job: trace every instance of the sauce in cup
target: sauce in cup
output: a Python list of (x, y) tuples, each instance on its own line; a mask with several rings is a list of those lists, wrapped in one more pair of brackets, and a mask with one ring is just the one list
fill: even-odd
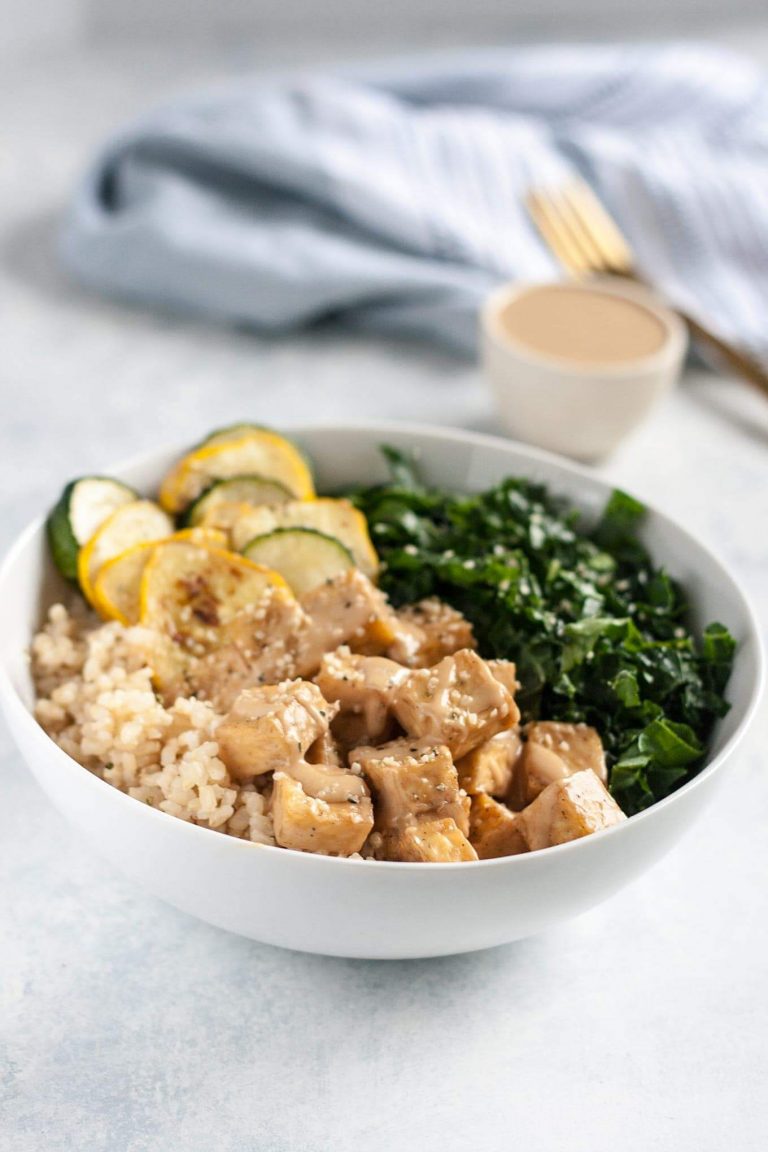
[(659, 397), (677, 381), (687, 347), (687, 331), (683, 320), (645, 289), (632, 282), (614, 280), (565, 283), (509, 284), (498, 289), (487, 298), (481, 316), (483, 365), (503, 425), (514, 437), (588, 462), (603, 458), (642, 420)]
[(541, 355), (586, 364), (610, 364), (647, 357), (659, 351), (667, 337), (666, 328), (653, 312), (639, 303), (610, 292), (564, 284), (534, 286), (511, 300), (499, 313), (499, 324), (510, 337)]

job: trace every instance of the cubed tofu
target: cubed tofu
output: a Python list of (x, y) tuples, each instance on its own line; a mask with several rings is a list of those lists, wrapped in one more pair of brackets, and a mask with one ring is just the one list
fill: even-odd
[(343, 645), (355, 646), (368, 644), (373, 637), (382, 648), (392, 642), (394, 635), (389, 621), (393, 613), (383, 593), (358, 569), (352, 567), (302, 596), (301, 605), (309, 619), (299, 635), (297, 672), (303, 676), (313, 675), (318, 669), (324, 654)]
[(453, 818), (462, 832), (468, 832), (468, 808), (466, 795), (459, 787), (457, 772), (447, 748), (424, 741), (400, 739), (378, 747), (359, 747), (349, 753), (350, 767), (362, 771), (374, 791), (377, 829), (387, 831), (403, 827), (421, 817)]
[(526, 738), (507, 800), (513, 808), (520, 809), (530, 803), (550, 784), (582, 770), (591, 769), (603, 783), (607, 783), (607, 772), (602, 742), (596, 730), (586, 725), (546, 721), (527, 724), (525, 731)]
[(565, 778), (570, 774), (567, 764), (559, 755), (545, 745), (534, 742), (526, 741), (523, 745), (505, 801), (514, 809), (519, 810), (524, 808), (530, 803), (550, 784)]
[(514, 728), (498, 734), (474, 749), (456, 762), (456, 766), (461, 787), (470, 795), (485, 793), (499, 797), (506, 797), (511, 785), (522, 746), (521, 738), (518, 730)]
[(238, 779), (248, 779), (264, 773), (289, 766), (304, 755), (311, 746), (326, 733), (339, 705), (327, 703), (315, 684), (297, 680), (243, 691), (216, 730), (219, 752), (231, 775)]
[(619, 823), (627, 818), (594, 772), (588, 768), (547, 786), (539, 796), (519, 814), (520, 827), (530, 850), (536, 850), (568, 842)]
[(479, 859), (476, 851), (452, 818), (439, 819), (425, 819), (394, 832), (383, 835), (378, 841), (377, 858), (404, 862), (429, 863), (452, 863)]
[(471, 624), (461, 613), (437, 598), (429, 598), (401, 609), (397, 612), (396, 637), (387, 655), (399, 663), (416, 668), (431, 667), (445, 657), (463, 649), (474, 649), (476, 645)]
[(304, 760), (298, 760), (287, 769), (285, 774), (298, 781), (307, 795), (331, 803), (348, 801), (354, 803), (370, 797), (370, 792), (362, 775), (354, 772), (345, 766), (337, 767), (326, 764), (314, 764)]
[(469, 649), (445, 658), (433, 668), (413, 671), (395, 694), (392, 707), (394, 716), (410, 736), (446, 744), (455, 760), (460, 758), (501, 731), (513, 727), (519, 721), (519, 712), (511, 694), (493, 675), (486, 662)]
[(526, 726), (525, 733), (527, 742), (545, 747), (552, 751), (564, 761), (570, 773), (591, 769), (603, 783), (607, 783), (607, 772), (604, 751), (600, 737), (596, 729), (583, 723), (578, 724), (549, 721), (539, 721)]
[(307, 795), (298, 781), (283, 773), (275, 773), (271, 806), (276, 843), (282, 847), (328, 855), (349, 856), (361, 850), (373, 826), (372, 804), (369, 798), (333, 803)]
[(520, 826), (519, 814), (511, 812), (507, 807), (486, 794), (480, 793), (472, 797), (469, 839), (476, 852), (479, 859), (489, 859), (518, 854), (528, 850), (528, 846)]
[(520, 686), (516, 673), (516, 665), (511, 661), (499, 659), (487, 660), (488, 667), (492, 674), (507, 690), (514, 698)]
[(356, 744), (375, 744), (382, 740), (391, 724), (391, 707), (395, 691), (410, 673), (407, 669), (386, 658), (352, 653), (348, 647), (344, 646), (323, 656), (315, 681), (326, 699), (338, 703), (343, 714), (351, 713), (360, 718), (360, 723), (352, 727), (357, 733)]
[(408, 610), (403, 608), (395, 613), (394, 609), (390, 618), (393, 639), (381, 653), (402, 666), (413, 668), (427, 666), (424, 659), (425, 632), (403, 614)]

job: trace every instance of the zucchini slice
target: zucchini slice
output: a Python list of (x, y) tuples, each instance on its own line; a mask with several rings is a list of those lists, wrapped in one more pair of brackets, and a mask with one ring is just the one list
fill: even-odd
[(244, 510), (262, 505), (277, 505), (293, 500), (293, 493), (282, 483), (259, 476), (251, 475), (216, 481), (184, 512), (183, 520), (186, 525), (229, 529)]
[(115, 510), (138, 499), (138, 494), (129, 486), (107, 477), (88, 476), (77, 479), (67, 484), (47, 520), (47, 534), (52, 557), (57, 567), (65, 577), (71, 580), (77, 579), (77, 560), (80, 549)]
[(308, 528), (337, 539), (351, 552), (355, 563), (367, 576), (374, 577), (378, 569), (378, 558), (371, 542), (365, 516), (346, 499), (317, 498), (309, 501), (295, 501), (276, 507), (261, 507), (245, 514), (235, 523), (231, 531), (233, 547), (243, 552), (252, 539), (272, 532), (279, 528)]
[(255, 429), (236, 439), (205, 445), (182, 458), (166, 477), (161, 486), (159, 500), (164, 509), (172, 513), (182, 512), (208, 488), (213, 481), (251, 475), (262, 476), (285, 486), (295, 498), (306, 499), (315, 495), (311, 474), (304, 458), (294, 445), (274, 432)]
[(349, 549), (339, 540), (312, 528), (280, 528), (252, 540), (243, 552), (248, 559), (279, 572), (285, 579), (297, 597), (355, 566), (354, 559)]
[(173, 524), (169, 516), (150, 500), (138, 500), (118, 509), (109, 516), (79, 553), (77, 573), (82, 591), (90, 603), (95, 606), (94, 583), (101, 568), (107, 561), (139, 543), (159, 540), (173, 533)]
[[(127, 626), (138, 624), (140, 616), (140, 601), (141, 579), (154, 550), (159, 544), (155, 541), (146, 541), (136, 544), (104, 563), (99, 570), (93, 585), (93, 602), (96, 609), (103, 618), (116, 620)], [(168, 538), (172, 541), (189, 541), (214, 547), (226, 548), (226, 536), (221, 532), (200, 528), (182, 530)]]

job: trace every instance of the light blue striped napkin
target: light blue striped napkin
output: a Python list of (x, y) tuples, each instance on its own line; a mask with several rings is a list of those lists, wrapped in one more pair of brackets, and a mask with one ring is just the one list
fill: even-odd
[(592, 184), (627, 233), (646, 276), (680, 307), (768, 363), (768, 85), (762, 74), (742, 58), (712, 48), (680, 44), (649, 47), (556, 47), (521, 49), (406, 61), (376, 68), (261, 82), (243, 80), (181, 99), (136, 123), (105, 148), (77, 192), (63, 233), (63, 260), (76, 278), (97, 289), (141, 303), (274, 332), (332, 315), (378, 331), (415, 334), (473, 350), (478, 306), (487, 291), (505, 278), (549, 278), (558, 270), (527, 219), (521, 202), (530, 186), (554, 183), (578, 170)]

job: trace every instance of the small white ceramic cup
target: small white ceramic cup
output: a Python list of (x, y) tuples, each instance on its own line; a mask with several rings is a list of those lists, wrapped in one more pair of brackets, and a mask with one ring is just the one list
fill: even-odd
[(481, 354), (484, 367), (504, 428), (518, 439), (584, 461), (595, 461), (607, 456), (646, 415), (658, 398), (678, 380), (687, 347), (687, 329), (679, 316), (665, 307), (648, 291), (633, 282), (612, 279), (568, 284), (572, 289), (616, 295), (640, 304), (659, 320), (667, 333), (661, 348), (651, 355), (631, 360), (591, 365), (544, 355), (515, 339), (501, 323), (502, 312), (520, 295), (542, 284), (516, 283), (502, 286), (487, 298), (481, 314)]

